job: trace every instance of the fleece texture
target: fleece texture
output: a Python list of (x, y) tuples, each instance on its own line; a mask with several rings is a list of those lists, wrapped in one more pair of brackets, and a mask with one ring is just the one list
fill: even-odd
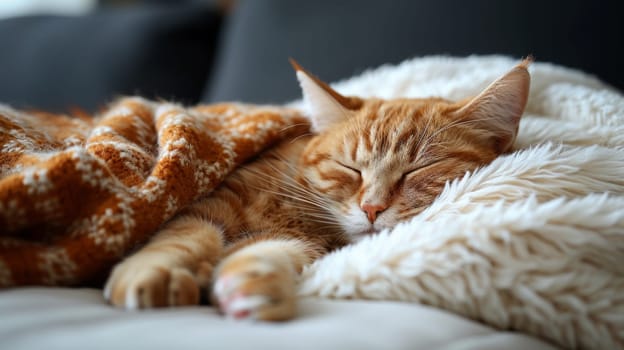
[[(432, 205), (418, 216), (388, 231), (367, 238), (318, 260), (303, 271), (301, 295), (346, 299), (358, 298), (417, 302), (445, 309), (499, 328), (526, 332), (568, 348), (615, 349), (624, 347), (624, 96), (596, 79), (580, 72), (544, 63), (531, 65), (532, 84), (528, 104), (513, 151), (490, 164), (448, 184)], [(475, 95), (519, 61), (505, 57), (488, 56), (461, 58), (437, 57), (418, 58), (393, 66), (381, 67), (333, 86), (342, 94), (387, 97), (415, 97), (438, 96), (456, 100)]]

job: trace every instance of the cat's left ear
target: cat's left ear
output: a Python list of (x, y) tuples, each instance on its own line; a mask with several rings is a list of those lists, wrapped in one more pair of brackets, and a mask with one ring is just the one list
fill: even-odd
[(361, 107), (363, 102), (361, 99), (354, 97), (346, 97), (338, 93), (327, 84), (305, 70), (294, 60), (290, 58), (290, 62), (295, 70), (302, 90), (304, 102), (306, 106), (308, 116), (312, 124), (312, 130), (315, 132), (322, 132), (328, 129), (333, 125), (348, 119), (352, 116), (353, 112)]
[(492, 141), (494, 146), (498, 152), (502, 153), (510, 149), (517, 135), (520, 119), (524, 111), (528, 98), (530, 83), (530, 76), (527, 68), (532, 61), (531, 57), (524, 60), (510, 71), (495, 81), (477, 96), (462, 107), (456, 112), (459, 118), (474, 122), (475, 129), (483, 131), (483, 136)]

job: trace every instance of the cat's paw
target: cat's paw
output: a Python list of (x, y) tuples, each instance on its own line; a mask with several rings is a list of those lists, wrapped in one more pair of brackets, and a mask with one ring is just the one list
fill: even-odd
[(129, 309), (140, 309), (157, 307), (172, 306), (195, 305), (199, 303), (200, 295), (199, 287), (196, 279), (189, 270), (177, 267), (167, 267), (163, 265), (145, 263), (141, 261), (129, 259), (117, 265), (108, 280), (104, 290), (104, 296), (112, 305)]
[(296, 313), (296, 276), (290, 263), (281, 257), (265, 256), (256, 255), (248, 250), (243, 250), (234, 254), (225, 260), (217, 270), (216, 280), (213, 287), (213, 301), (226, 316), (236, 319), (247, 319), (267, 321), (279, 321), (293, 318)]

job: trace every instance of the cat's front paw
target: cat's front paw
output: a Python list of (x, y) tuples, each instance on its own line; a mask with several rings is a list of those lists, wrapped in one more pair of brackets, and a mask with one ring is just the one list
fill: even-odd
[(112, 305), (129, 309), (140, 309), (157, 307), (172, 306), (195, 305), (199, 303), (200, 296), (199, 287), (195, 277), (189, 270), (178, 267), (169, 267), (165, 265), (146, 262), (138, 260), (129, 259), (116, 266), (108, 280), (104, 290), (104, 296)]
[(226, 316), (238, 319), (247, 319), (267, 321), (279, 321), (293, 318), (296, 313), (296, 276), (291, 265), (283, 259), (267, 256), (259, 256), (244, 250), (236, 253), (225, 260), (217, 270), (216, 280), (213, 289), (213, 301)]

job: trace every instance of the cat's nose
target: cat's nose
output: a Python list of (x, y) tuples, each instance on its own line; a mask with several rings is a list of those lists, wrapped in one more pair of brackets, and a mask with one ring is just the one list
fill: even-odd
[(369, 220), (371, 224), (375, 221), (379, 213), (383, 212), (387, 207), (386, 205), (378, 203), (363, 203), (365, 204), (361, 205), (361, 209), (367, 214), (368, 220)]

